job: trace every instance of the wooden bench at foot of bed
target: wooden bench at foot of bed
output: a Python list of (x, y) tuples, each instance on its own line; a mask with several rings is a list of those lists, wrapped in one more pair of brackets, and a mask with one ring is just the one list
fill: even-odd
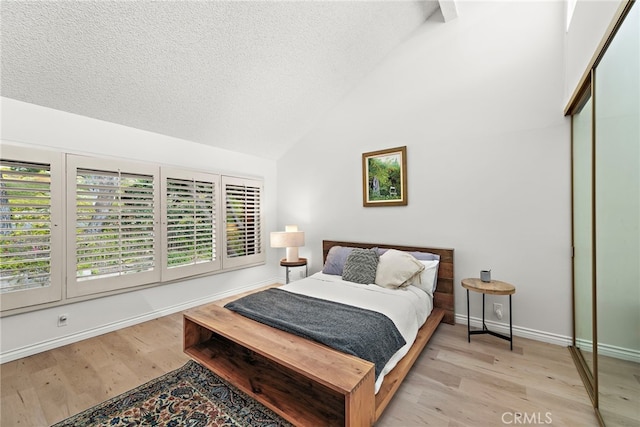
[(374, 386), (374, 364), (356, 357), (339, 352), (320, 344), (259, 323), (219, 306), (213, 304), (188, 312), (184, 317), (184, 351), (194, 359), (295, 425), (310, 426), (330, 425), (343, 426), (369, 426), (373, 424), (375, 415)]

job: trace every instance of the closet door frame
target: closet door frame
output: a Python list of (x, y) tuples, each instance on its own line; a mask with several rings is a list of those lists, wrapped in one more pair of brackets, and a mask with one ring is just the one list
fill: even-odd
[[(571, 116), (573, 122), (573, 115), (579, 112), (584, 104), (590, 99), (592, 103), (591, 120), (591, 142), (592, 162), (591, 166), (592, 216), (592, 310), (593, 346), (593, 372), (591, 372), (582, 354), (576, 346), (576, 315), (574, 259), (572, 255), (572, 344), (569, 349), (577, 369), (581, 377), (592, 402), (599, 424), (605, 426), (599, 407), (598, 366), (597, 347), (597, 296), (596, 255), (597, 251), (596, 230), (596, 196), (595, 192), (596, 168), (595, 148), (596, 138), (596, 124), (595, 120), (597, 107), (596, 92), (596, 78), (597, 67), (629, 12), (637, 0), (626, 0), (621, 3), (613, 19), (574, 92), (565, 108), (565, 116)], [(573, 179), (573, 123), (572, 121), (571, 134), (572, 162), (571, 167), (572, 205), (572, 251), (574, 247), (573, 214), (574, 212), (573, 199), (574, 184)]]
[[(571, 201), (572, 223), (572, 317), (572, 344), (569, 348), (572, 357), (594, 407), (598, 409), (597, 364), (597, 304), (596, 273), (595, 196), (595, 86), (594, 69), (589, 74), (589, 79), (582, 85), (580, 95), (568, 113), (572, 116), (571, 137), (571, 150), (572, 154), (571, 171), (571, 182), (572, 194)], [(576, 274), (575, 255), (575, 228), (573, 222), (575, 212), (574, 199), (574, 163), (573, 159), (574, 137), (573, 116), (581, 111), (583, 107), (590, 99), (592, 104), (590, 123), (591, 131), (591, 139), (589, 145), (591, 153), (590, 175), (591, 207), (591, 290), (592, 356), (593, 373), (576, 343), (576, 284), (575, 278)]]

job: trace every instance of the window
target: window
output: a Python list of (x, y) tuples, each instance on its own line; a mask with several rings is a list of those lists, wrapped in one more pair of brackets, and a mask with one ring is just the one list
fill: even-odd
[(67, 294), (72, 297), (156, 282), (160, 280), (158, 231), (160, 210), (159, 205), (158, 167), (145, 165), (132, 164), (78, 156), (68, 156), (68, 190), (72, 197), (68, 197), (68, 230), (75, 230), (73, 238), (68, 241)]
[(222, 182), (225, 199), (225, 257), (223, 261), (225, 268), (253, 264), (265, 261), (263, 242), (262, 215), (262, 181), (223, 176)]
[[(50, 152), (3, 146), (0, 162), (0, 277), (1, 309), (5, 310), (60, 300), (62, 287), (62, 229), (61, 225), (62, 215), (61, 205), (54, 202), (62, 198), (62, 179), (61, 154)], [(24, 161), (25, 157), (31, 159), (29, 162)]]
[(217, 232), (219, 179), (218, 175), (164, 168), (162, 168), (162, 193), (164, 197), (164, 202), (162, 207), (163, 229), (163, 235), (166, 243), (163, 247), (163, 265), (162, 276), (163, 280), (170, 280), (191, 275), (209, 272), (220, 269), (221, 264), (217, 244)]
[(262, 223), (262, 181), (148, 164), (2, 145), (0, 161), (0, 309), (4, 313), (27, 307), (52, 303), (61, 304), (79, 297), (89, 298), (143, 286), (150, 286), (187, 277), (260, 264), (265, 262)]

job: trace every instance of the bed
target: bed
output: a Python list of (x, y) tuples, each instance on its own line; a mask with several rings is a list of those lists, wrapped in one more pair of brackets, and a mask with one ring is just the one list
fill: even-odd
[[(406, 345), (401, 358), (393, 361), (393, 368), (376, 381), (375, 365), (358, 357), (335, 350), (324, 345), (260, 323), (228, 309), (214, 304), (203, 306), (186, 312), (184, 316), (184, 349), (187, 354), (295, 425), (331, 425), (370, 426), (379, 418), (440, 322), (454, 323), (453, 280), (454, 276), (453, 249), (401, 246), (383, 244), (330, 241), (323, 241), (323, 261), (326, 261), (331, 249), (336, 247), (394, 249), (407, 252), (426, 252), (438, 255), (440, 259), (435, 290), (429, 301), (430, 314), (417, 331), (415, 341)], [(310, 282), (329, 279), (315, 273), (310, 279), (292, 283), (292, 292)]]

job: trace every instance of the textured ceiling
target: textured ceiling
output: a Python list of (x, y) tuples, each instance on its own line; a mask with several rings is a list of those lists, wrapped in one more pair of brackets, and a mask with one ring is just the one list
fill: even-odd
[(1, 95), (10, 98), (226, 149), (277, 159), (301, 137), (391, 50), (417, 28), (439, 7), (437, 1), (296, 1), (292, 2), (260, 1), (252, 2), (230, 1), (3, 1), (1, 5), (2, 56)]

